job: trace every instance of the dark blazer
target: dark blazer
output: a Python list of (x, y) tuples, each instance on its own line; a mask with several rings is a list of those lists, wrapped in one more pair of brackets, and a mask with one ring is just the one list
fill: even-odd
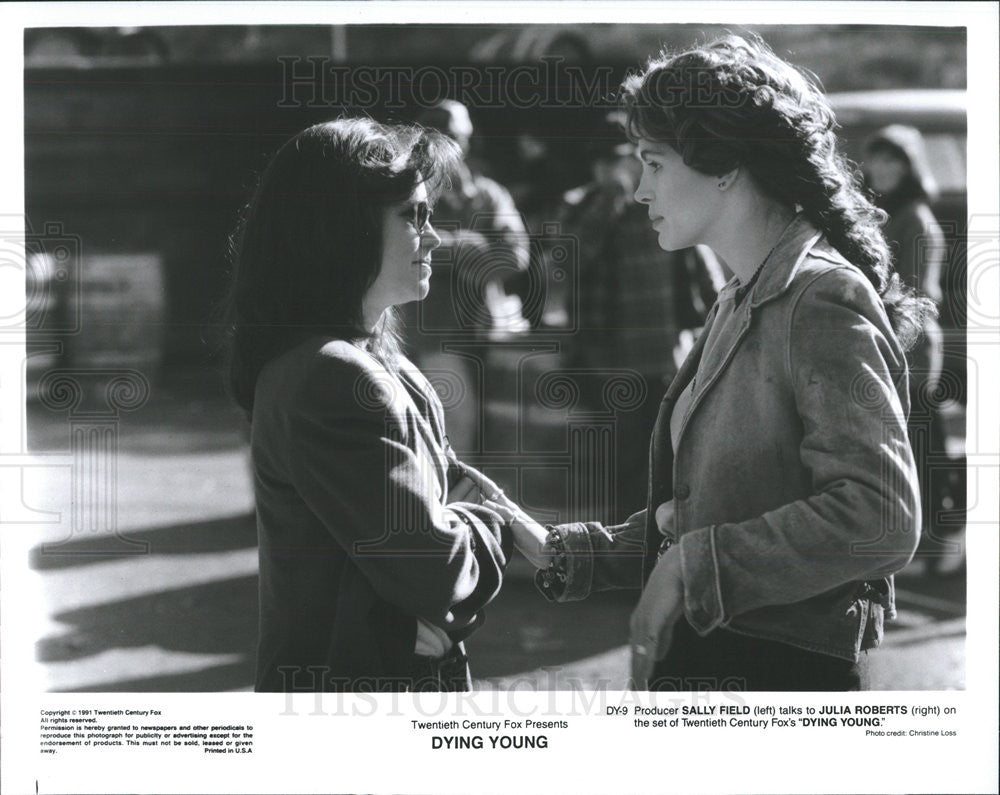
[(470, 503), (446, 504), (449, 489), (460, 475), (460, 466), (445, 441), (442, 407), (432, 387), (409, 361), (402, 359), (399, 373), (391, 373), (373, 357), (349, 342), (317, 337), (306, 341), (268, 363), (258, 378), (252, 422), (252, 451), (259, 540), (260, 612), (256, 691), (374, 690), (403, 689), (412, 673), (418, 617), (445, 630), (458, 643), (483, 622), (482, 608), (498, 593), (512, 543), (497, 514)]

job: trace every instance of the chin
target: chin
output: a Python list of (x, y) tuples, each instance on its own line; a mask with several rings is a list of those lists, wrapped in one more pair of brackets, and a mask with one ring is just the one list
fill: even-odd
[(657, 243), (661, 249), (667, 252), (672, 252), (678, 250), (680, 247), (674, 244), (672, 240), (664, 234), (660, 233), (657, 238)]
[(667, 252), (673, 252), (688, 248), (695, 245), (695, 242), (685, 241), (680, 241), (675, 237), (668, 236), (664, 231), (658, 234), (657, 242), (660, 248)]

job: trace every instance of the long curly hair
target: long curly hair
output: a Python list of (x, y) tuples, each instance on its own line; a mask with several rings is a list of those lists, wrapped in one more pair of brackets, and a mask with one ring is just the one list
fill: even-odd
[(308, 127), (283, 145), (266, 166), (230, 240), (231, 287), (226, 309), (227, 358), (230, 393), (248, 415), (252, 410), (256, 382), (263, 365), (309, 336), (321, 335), (358, 342), (390, 367), (401, 351), (396, 318), (391, 308), (384, 313), (374, 332), (364, 326), (363, 298), (380, 273), (382, 252), (382, 210), (407, 199), (422, 180), (432, 201), (457, 166), (460, 155), (457, 145), (439, 133), (412, 126), (381, 124), (363, 117), (344, 118)]
[(893, 270), (890, 250), (881, 231), (887, 216), (865, 196), (858, 170), (837, 151), (836, 120), (815, 76), (780, 59), (760, 37), (728, 35), (678, 53), (663, 52), (649, 61), (641, 73), (627, 76), (620, 94), (628, 137), (667, 143), (680, 155), (687, 166), (707, 175), (720, 176), (738, 167), (748, 171), (762, 190), (774, 200), (802, 211), (844, 257), (862, 271), (880, 295), (893, 328), (905, 350), (914, 346), (927, 318), (937, 313), (932, 302), (908, 289)]

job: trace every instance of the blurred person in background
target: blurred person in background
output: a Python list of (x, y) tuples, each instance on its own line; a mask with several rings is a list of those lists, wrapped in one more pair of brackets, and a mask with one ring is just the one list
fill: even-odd
[(558, 217), (561, 233), (573, 235), (578, 241), (579, 332), (568, 342), (571, 368), (593, 372), (593, 376), (580, 375), (583, 401), (602, 409), (601, 371), (629, 369), (641, 374), (645, 385), (645, 399), (636, 409), (619, 413), (615, 427), (617, 472), (614, 507), (627, 512), (612, 518), (620, 521), (645, 500), (648, 478), (648, 461), (635, 451), (646, 448), (664, 390), (676, 374), (678, 364), (683, 360), (725, 280), (718, 261), (707, 247), (692, 247), (665, 253), (650, 228), (645, 208), (632, 198), (640, 176), (634, 145), (624, 140), (621, 114), (611, 114), (593, 131), (588, 148), (592, 165), (592, 181), (566, 192)]
[(866, 652), (880, 644), (884, 620), (895, 615), (893, 574), (910, 562), (920, 536), (920, 499), (906, 422), (909, 405), (905, 352), (916, 340), (933, 305), (901, 283), (880, 230), (885, 215), (871, 204), (837, 149), (834, 114), (814, 78), (781, 59), (759, 38), (728, 35), (677, 53), (663, 53), (622, 85), (626, 127), (644, 165), (635, 197), (645, 207), (662, 249), (675, 251), (698, 244), (708, 245), (735, 275), (720, 293), (702, 332), (661, 402), (649, 450), (651, 471), (646, 507), (617, 527), (582, 521), (543, 529), (506, 499), (486, 502), (509, 518), (518, 547), (539, 567), (538, 584), (549, 599), (571, 601), (606, 588), (643, 588), (630, 622), (632, 684), (635, 688), (673, 690), (835, 691), (867, 688)]
[[(883, 232), (892, 252), (895, 268), (902, 280), (938, 305), (942, 299), (941, 279), (945, 252), (944, 235), (930, 207), (937, 197), (937, 187), (928, 160), (922, 134), (915, 128), (895, 123), (877, 131), (865, 142), (864, 173), (877, 203), (889, 216)], [(959, 490), (939, 467), (935, 478), (929, 457), (946, 454), (946, 427), (936, 395), (942, 375), (943, 359), (943, 333), (937, 321), (928, 317), (920, 343), (909, 353), (911, 409), (908, 426), (920, 480), (925, 531), (917, 554), (926, 553), (932, 572), (942, 563), (944, 533), (935, 520), (949, 497), (955, 505)]]
[[(435, 206), (435, 220), (441, 244), (434, 254), (435, 270), (428, 299), (418, 307), (414, 305), (405, 313), (406, 337), (417, 363), (424, 369), (449, 372), (462, 381), (466, 399), (446, 413), (453, 445), (460, 451), (475, 450), (482, 399), (479, 369), (489, 366), (489, 341), (501, 340), (527, 331), (530, 323), (523, 317), (521, 299), (507, 287), (529, 268), (529, 239), (525, 225), (507, 189), (492, 179), (475, 172), (464, 158), (469, 154), (474, 130), (467, 108), (455, 100), (444, 100), (418, 114), (416, 122), (450, 137), (461, 149), (463, 159)], [(461, 342), (464, 356), (442, 352), (442, 344)]]
[(479, 505), (480, 493), (496, 494), (495, 485), (459, 462), (448, 445), (440, 400), (422, 373), (400, 353), (395, 307), (427, 297), (431, 273), (431, 253), (441, 242), (429, 220), (434, 197), (461, 154), (445, 136), (413, 127), (380, 125), (368, 119), (345, 118), (307, 128), (282, 147), (264, 171), (234, 238), (234, 273), (230, 312), (230, 379), (233, 396), (251, 419), (251, 446), (259, 544), (259, 628), (256, 691), (466, 690), (471, 683), (462, 641), (483, 622), (483, 608), (498, 592), (511, 550), (510, 535), (496, 513)]

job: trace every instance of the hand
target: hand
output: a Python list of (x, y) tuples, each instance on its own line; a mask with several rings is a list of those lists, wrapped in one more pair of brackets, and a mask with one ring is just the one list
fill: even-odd
[(508, 504), (516, 510), (517, 506), (507, 498), (498, 484), (478, 470), (459, 461), (455, 462), (462, 472), (462, 476), (450, 490), (447, 499), (448, 503), (461, 501), (482, 504), (487, 500)]
[(661, 534), (673, 538), (675, 537), (674, 528), (674, 508), (671, 500), (659, 505), (655, 512), (655, 518), (658, 529)]
[(545, 569), (551, 561), (552, 554), (544, 547), (548, 534), (545, 528), (522, 511), (515, 505), (505, 498), (505, 503), (488, 500), (482, 504), (498, 513), (502, 517), (513, 533), (514, 543), (518, 550), (538, 569)]
[(630, 622), (631, 668), (632, 686), (636, 689), (646, 689), (656, 661), (665, 657), (669, 649), (674, 627), (683, 614), (684, 593), (679, 551), (671, 550), (661, 556), (642, 592), (639, 603), (632, 614)]

